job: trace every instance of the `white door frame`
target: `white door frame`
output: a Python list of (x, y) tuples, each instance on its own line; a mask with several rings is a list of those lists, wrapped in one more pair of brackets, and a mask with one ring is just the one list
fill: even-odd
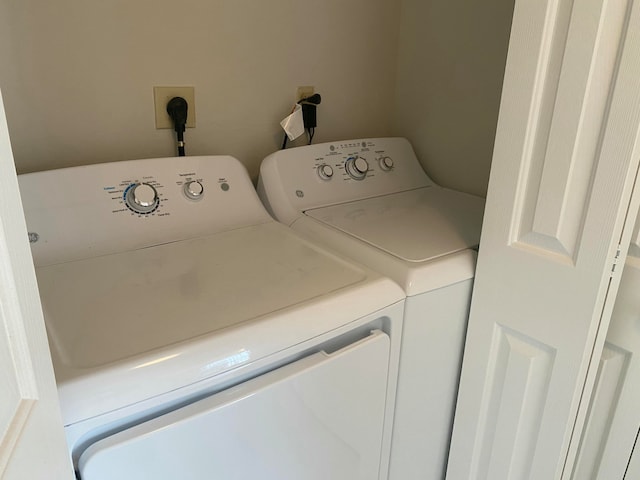
[(72, 480), (73, 474), (64, 435), (54, 376), (46, 335), (36, 280), (21, 203), (2, 99), (0, 93), (0, 363), (3, 373), (0, 377), (0, 478), (9, 480), (34, 479)]

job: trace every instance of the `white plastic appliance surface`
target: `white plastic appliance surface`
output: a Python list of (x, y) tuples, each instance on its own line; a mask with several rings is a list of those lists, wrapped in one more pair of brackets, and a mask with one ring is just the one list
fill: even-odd
[(375, 330), (369, 337), (331, 354), (321, 352), (215, 395), (99, 441), (87, 449), (80, 458), (79, 469), (83, 480), (141, 479), (170, 480), (178, 479), (193, 480), (206, 478), (284, 480), (288, 479), (323, 480), (368, 480), (378, 478), (389, 356), (389, 336)]
[[(375, 330), (383, 331), (389, 336), (390, 342), (389, 369), (385, 407), (384, 429), (381, 460), (380, 479), (387, 479), (399, 356), (404, 302), (397, 302), (392, 305), (309, 338), (287, 348), (249, 362), (242, 361), (243, 352), (236, 357), (240, 360), (237, 365), (224, 372), (174, 390), (168, 391), (148, 399), (121, 407), (110, 412), (80, 421), (64, 427), (75, 465), (78, 465), (80, 455), (90, 446), (98, 440), (212, 395), (223, 392), (227, 389), (258, 376), (319, 352), (332, 352), (367, 337)], [(256, 344), (260, 343), (257, 339), (270, 337), (271, 333), (268, 322), (261, 322), (253, 328), (248, 325), (244, 329), (235, 326), (232, 330), (241, 329), (246, 344), (248, 339)], [(295, 330), (304, 330), (296, 327), (299, 317), (291, 314), (289, 328)], [(234, 358), (228, 358), (228, 364), (232, 366)], [(315, 319), (325, 325), (333, 322), (322, 322), (319, 318)]]
[(407, 298), (405, 305), (405, 317), (393, 432), (393, 451), (390, 474), (391, 479), (444, 479), (454, 415), (473, 280), (469, 279), (449, 286)]
[(478, 246), (482, 220), (483, 204), (477, 197), (438, 187), (426, 187), (419, 189), (305, 211), (305, 214), (315, 219), (408, 262), (423, 262)]
[[(207, 235), (240, 227), (268, 222), (270, 218), (261, 205), (243, 165), (231, 156), (202, 156), (138, 160), (83, 166), (19, 175), (19, 184), (29, 231), (39, 239), (31, 245), (36, 267), (131, 250)], [(147, 214), (137, 214), (127, 207), (124, 197), (130, 186), (143, 183), (153, 186), (157, 192), (159, 206)], [(203, 187), (203, 194), (196, 200), (186, 197), (185, 188), (189, 182), (199, 182)]]
[(54, 363), (65, 425), (216, 375), (283, 349), (401, 300), (403, 292), (390, 281), (376, 276), (324, 252), (296, 236), (284, 226), (271, 222), (204, 237), (138, 250), (38, 268), (37, 274)]
[[(268, 211), (279, 221), (289, 225), (305, 211), (315, 208), (347, 202), (434, 185), (422, 169), (408, 141), (402, 138), (378, 138), (319, 144), (277, 151), (264, 159), (261, 165), (258, 186), (258, 193)], [(345, 166), (348, 161), (356, 158), (366, 161), (368, 167), (364, 179), (356, 180), (349, 176)], [(319, 176), (319, 168), (328, 165), (334, 174), (327, 180)], [(380, 163), (382, 159), (392, 159), (393, 167), (389, 170), (384, 170)]]
[[(261, 200), (276, 219), (313, 238), (389, 276), (411, 296), (473, 277), (475, 266), (475, 253), (471, 250), (479, 244), (484, 202), (482, 198), (438, 187), (425, 174), (407, 140), (402, 138), (380, 138), (321, 144), (278, 151), (265, 158), (261, 166), (258, 190)], [(359, 181), (350, 177), (344, 165), (354, 158), (364, 159), (369, 167), (365, 177)], [(318, 174), (318, 167), (329, 164), (334, 167), (334, 174), (328, 181)], [(392, 169), (382, 169), (380, 160), (389, 157), (394, 161)], [(425, 264), (439, 271), (424, 271)]]
[[(402, 138), (381, 138), (313, 145), (275, 152), (263, 161), (258, 188), (260, 198), (277, 220), (290, 225), (293, 229), (390, 277), (403, 288), (408, 297), (406, 301), (390, 474), (392, 480), (443, 479), (449, 445), (476, 258), (475, 247), (479, 244), (484, 203), (484, 199), (438, 187), (424, 173), (409, 143)], [(369, 167), (363, 178), (355, 179), (346, 166), (355, 158), (364, 159)], [(326, 164), (332, 167), (334, 173), (329, 180), (319, 175), (319, 167)], [(381, 159), (392, 158), (392, 168), (382, 168)]]
[[(264, 210), (242, 165), (231, 157), (185, 157), (177, 159), (156, 159), (98, 165), (23, 175), (20, 183), (62, 408), (74, 458), (94, 440), (195, 399), (287, 363), (313, 346), (363, 325), (362, 321), (373, 322), (391, 336), (391, 354), (383, 358), (391, 373), (384, 401), (385, 436), (382, 444), (388, 451), (402, 319), (401, 307), (389, 318), (389, 307), (403, 304), (404, 294), (396, 284), (365, 268), (350, 263), (309, 242), (286, 227), (273, 221)], [(146, 213), (136, 213), (126, 201), (132, 186), (143, 185), (140, 196), (151, 202), (150, 191), (156, 191), (155, 205)], [(202, 195), (187, 195), (188, 182), (199, 182), (193, 189)]]
[[(231, 157), (189, 157), (181, 159), (160, 159), (105, 164), (24, 175), (19, 178), (29, 231), (38, 234), (38, 242), (32, 243), (39, 286), (53, 356), (65, 425), (186, 385), (256, 359), (400, 300), (403, 295), (391, 282), (325, 252), (271, 220), (260, 203), (242, 165)], [(115, 181), (121, 177), (155, 183), (161, 195), (158, 210), (145, 216), (133, 213), (124, 204), (122, 195), (131, 180)], [(308, 320), (305, 331), (290, 326), (300, 315), (312, 319), (315, 311), (333, 308), (337, 312), (323, 322)], [(182, 192), (185, 179), (197, 179), (206, 190), (200, 202), (191, 200)], [(272, 333), (255, 344), (247, 342), (247, 328), (257, 331), (268, 327), (243, 324), (267, 324)], [(118, 185), (118, 192), (108, 186)]]
[(468, 249), (440, 256), (421, 262), (409, 262), (362, 241), (335, 228), (303, 214), (292, 226), (294, 230), (318, 243), (322, 244), (346, 255), (371, 268), (383, 273), (400, 285), (408, 297), (423, 294), (462, 281), (473, 278), (477, 256), (475, 249)]

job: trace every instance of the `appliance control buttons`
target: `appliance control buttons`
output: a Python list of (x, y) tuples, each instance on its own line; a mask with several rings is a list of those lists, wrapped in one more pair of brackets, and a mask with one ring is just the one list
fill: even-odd
[(152, 212), (158, 207), (159, 201), (158, 195), (156, 189), (151, 185), (147, 183), (135, 183), (137, 184), (132, 184), (126, 189), (125, 196), (126, 205), (132, 210), (137, 213), (144, 214)]
[(331, 166), (326, 164), (321, 165), (317, 167), (317, 172), (320, 178), (324, 180), (330, 180), (333, 176), (334, 172), (332, 167)]
[(346, 160), (345, 165), (345, 169), (350, 177), (356, 180), (360, 180), (364, 179), (369, 168), (368, 162), (364, 158), (360, 157), (351, 157)]
[(393, 169), (394, 165), (393, 159), (391, 157), (385, 156), (379, 158), (379, 162), (380, 168), (384, 171), (389, 171)]
[(186, 196), (190, 199), (194, 200), (198, 200), (202, 198), (204, 192), (204, 188), (202, 184), (198, 181), (189, 181), (184, 184), (184, 192)]

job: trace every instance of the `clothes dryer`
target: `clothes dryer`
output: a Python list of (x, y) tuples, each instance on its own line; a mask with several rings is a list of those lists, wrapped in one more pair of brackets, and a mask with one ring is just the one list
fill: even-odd
[(392, 450), (390, 479), (395, 480), (441, 480), (444, 476), (451, 432), (476, 259), (476, 248), (479, 243), (484, 204), (483, 198), (439, 187), (423, 171), (409, 142), (401, 138), (380, 138), (333, 142), (278, 151), (267, 157), (261, 164), (258, 192), (266, 207), (275, 218), (297, 231), (382, 273), (396, 281), (407, 295)]
[(69, 447), (79, 480), (172, 479), (359, 479), (386, 478), (403, 312), (404, 293), (392, 281), (313, 244), (269, 217), (261, 204), (242, 164), (229, 156), (156, 159), (103, 164), (22, 175), (19, 180)]

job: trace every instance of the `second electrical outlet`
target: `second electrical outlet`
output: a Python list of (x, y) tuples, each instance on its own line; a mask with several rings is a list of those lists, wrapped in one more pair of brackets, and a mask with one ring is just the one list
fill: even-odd
[(313, 86), (300, 86), (297, 88), (296, 97), (296, 103), (300, 101), (301, 99), (310, 97), (311, 96), (315, 93), (315, 87)]

